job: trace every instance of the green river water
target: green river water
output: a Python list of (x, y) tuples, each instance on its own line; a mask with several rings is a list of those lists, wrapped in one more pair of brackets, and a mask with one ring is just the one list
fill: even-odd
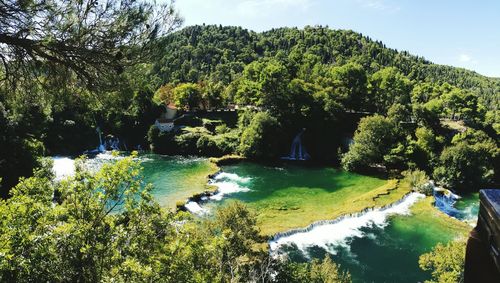
[[(351, 272), (354, 282), (420, 282), (430, 278), (430, 274), (421, 270), (418, 265), (418, 259), (421, 254), (427, 252), (439, 242), (445, 243), (458, 237), (459, 233), (452, 228), (434, 220), (434, 216), (425, 214), (413, 215), (406, 211), (401, 211), (402, 215), (388, 215), (386, 220), (381, 222), (380, 215), (374, 215), (374, 221), (363, 219), (353, 220), (362, 223), (353, 228), (349, 223), (338, 225), (334, 231), (312, 231), (299, 237), (295, 242), (288, 246), (282, 247), (294, 260), (305, 261), (315, 257), (322, 258), (327, 254)], [(243, 201), (258, 212), (259, 220), (266, 222), (269, 218), (274, 219), (273, 225), (280, 225), (281, 220), (298, 221), (316, 214), (327, 214), (328, 208), (347, 202), (353, 197), (383, 184), (384, 180), (340, 171), (332, 168), (307, 168), (289, 165), (270, 167), (249, 163), (243, 163), (235, 165), (222, 167), (225, 173), (215, 184), (227, 186), (232, 183), (240, 187), (239, 191), (228, 195), (214, 205), (235, 200)], [(469, 210), (474, 209), (477, 199), (477, 195), (457, 202), (457, 206)], [(311, 238), (314, 243), (304, 238)]]
[[(323, 167), (309, 168), (291, 165), (267, 166), (250, 163), (243, 163), (235, 165), (221, 167), (224, 172), (215, 179), (213, 184), (219, 186), (221, 193), (202, 205), (205, 210), (209, 211), (220, 205), (233, 200), (243, 201), (256, 211), (259, 223), (270, 231), (287, 231), (285, 227), (294, 226), (304, 227), (318, 219), (328, 219), (328, 210), (344, 204), (356, 196), (384, 184), (385, 180), (345, 172), (332, 168)], [(429, 274), (420, 270), (418, 266), (418, 255), (428, 251), (439, 242), (448, 242), (457, 236), (453, 230), (425, 215), (413, 215), (403, 211), (372, 220), (354, 219), (359, 225), (353, 228), (349, 220), (328, 233), (317, 235), (314, 230), (305, 236), (304, 243), (292, 244), (279, 248), (288, 252), (292, 259), (299, 261), (305, 261), (315, 257), (322, 258), (327, 254), (351, 272), (355, 282), (420, 282), (429, 278)], [(144, 169), (145, 181), (154, 184), (153, 195), (162, 206), (173, 208), (177, 201), (185, 201), (189, 196), (206, 190), (207, 175), (214, 173), (216, 169), (208, 160), (201, 158), (177, 157), (168, 157), (156, 155), (143, 155), (139, 158)], [(456, 208), (476, 213), (477, 203), (477, 194), (457, 202)]]
[(194, 194), (202, 192), (205, 190), (208, 180), (207, 176), (215, 172), (217, 168), (205, 158), (170, 156), (162, 156), (150, 154), (141, 156), (143, 171), (145, 182), (153, 184), (154, 188), (152, 193), (155, 198), (162, 206), (170, 208), (175, 208), (176, 202), (180, 201), (183, 202)]

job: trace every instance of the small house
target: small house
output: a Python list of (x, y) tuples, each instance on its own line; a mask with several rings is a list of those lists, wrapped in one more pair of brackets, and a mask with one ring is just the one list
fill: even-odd
[(177, 107), (172, 103), (170, 103), (165, 105), (165, 112), (161, 114), (160, 118), (156, 119), (156, 120), (154, 125), (162, 132), (169, 132), (173, 130), (175, 126), (174, 119), (177, 113)]
[(173, 119), (166, 119), (159, 118), (158, 120), (157, 118), (154, 125), (161, 131), (159, 132), (169, 132), (173, 130), (175, 126), (174, 121)]

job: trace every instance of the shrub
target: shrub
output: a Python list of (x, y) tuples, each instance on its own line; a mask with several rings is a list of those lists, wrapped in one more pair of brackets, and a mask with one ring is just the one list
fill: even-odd
[(410, 186), (410, 187), (418, 192), (422, 193), (426, 195), (432, 195), (433, 193), (433, 185), (431, 184), (429, 179), (425, 172), (418, 169), (413, 170), (403, 171), (404, 180), (411, 185)]
[(431, 283), (438, 282), (436, 283), (455, 282), (463, 282), (463, 276), (465, 260), (466, 242), (464, 241), (455, 241), (444, 245), (440, 243), (430, 252), (420, 256), (419, 263), (420, 268), (426, 271), (431, 271), (432, 273), (433, 280), (425, 281)]

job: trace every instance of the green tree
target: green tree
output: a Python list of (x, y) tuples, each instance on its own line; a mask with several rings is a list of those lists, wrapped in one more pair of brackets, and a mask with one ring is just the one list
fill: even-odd
[(342, 271), (339, 265), (332, 261), (330, 257), (327, 256), (321, 261), (314, 259), (309, 263), (302, 263), (284, 262), (279, 264), (280, 270), (276, 277), (276, 282), (287, 282), (293, 283), (297, 282), (328, 283), (347, 283), (351, 282), (351, 276), (349, 272)]
[(314, 84), (305, 82), (305, 81), (298, 79), (293, 79), (290, 83), (288, 87), (290, 95), (290, 100), (292, 104), (292, 110), (294, 115), (300, 115), (304, 119), (310, 118), (319, 112), (318, 105), (314, 98), (314, 94), (319, 90), (318, 86)]
[(248, 127), (243, 130), (239, 147), (239, 151), (245, 156), (251, 158), (264, 159), (276, 156), (280, 151), (280, 140), (278, 132), (280, 131), (280, 125), (277, 119), (273, 117), (267, 112), (260, 112), (254, 115)]
[(416, 129), (415, 134), (416, 140), (414, 144), (415, 149), (412, 158), (418, 167), (428, 171), (436, 165), (440, 150), (445, 139), (441, 136), (437, 136), (431, 129), (424, 127), (420, 127)]
[(235, 98), (238, 103), (245, 104), (251, 104), (269, 109), (274, 113), (278, 113), (285, 110), (289, 100), (288, 88), (287, 87), (290, 80), (287, 68), (279, 61), (275, 59), (253, 62), (245, 67)]
[(429, 178), (425, 172), (417, 169), (416, 170), (412, 170), (404, 171), (403, 173), (404, 179), (410, 186), (410, 187), (418, 192), (422, 193), (429, 196), (433, 194), (433, 187), (429, 182)]
[(460, 190), (472, 190), (479, 189), (486, 185), (491, 184), (495, 176), (495, 170), (499, 170), (494, 166), (498, 160), (499, 150), (497, 145), (494, 140), (489, 137), (482, 131), (467, 130), (467, 131), (454, 137), (451, 146), (445, 148), (441, 154), (439, 161), (439, 166), (434, 169), (434, 177), (440, 182), (448, 187)]
[(169, 2), (159, 5), (149, 2), (132, 0), (99, 2), (91, 0), (77, 1), (45, 1), (35, 0), (23, 1), (7, 0), (0, 3), (0, 17), (4, 20), (0, 22), (0, 60), (3, 64), (0, 73), (6, 77), (10, 87), (14, 88), (20, 84), (30, 84), (37, 77), (42, 65), (45, 69), (45, 75), (63, 81), (74, 73), (87, 87), (113, 84), (115, 75), (144, 56), (149, 55), (150, 47), (158, 36), (164, 35), (181, 24), (181, 20)]
[(239, 202), (234, 202), (229, 205), (217, 210), (214, 220), (207, 223), (210, 234), (215, 235), (218, 240), (215, 244), (217, 251), (217, 258), (216, 269), (222, 270), (224, 276), (223, 281), (228, 282), (242, 282), (248, 280), (253, 276), (252, 272), (255, 272), (255, 268), (259, 263), (265, 257), (266, 253), (262, 248), (262, 244), (265, 242), (265, 238), (259, 235), (259, 231), (256, 227), (256, 217), (247, 209), (245, 205)]
[(383, 164), (383, 158), (388, 152), (395, 140), (394, 131), (394, 125), (392, 121), (380, 115), (373, 115), (375, 116), (366, 117), (361, 120), (354, 136), (353, 143), (350, 147), (348, 152), (342, 157), (342, 166), (347, 170), (357, 170), (377, 164)]
[[(64, 281), (99, 282), (109, 278), (109, 272), (114, 268), (120, 268), (132, 260), (138, 268), (134, 272), (150, 269), (156, 254), (154, 249), (163, 239), (156, 237), (156, 231), (166, 231), (166, 223), (158, 220), (163, 217), (159, 206), (153, 203), (149, 193), (150, 187), (142, 187), (139, 164), (134, 162), (130, 156), (113, 164), (107, 164), (95, 175), (83, 170), (81, 163), (75, 177), (56, 184), (52, 182), (50, 175), (37, 171), (34, 177), (21, 181), (12, 191), (12, 198), (1, 203), (2, 216), (0, 241), (3, 255), (0, 259), (0, 278), (4, 281), (45, 281), (60, 282)], [(58, 195), (58, 204), (53, 203), (53, 194)]]
[(190, 83), (183, 83), (176, 86), (173, 90), (173, 94), (176, 107), (183, 109), (193, 109), (199, 107), (201, 102), (201, 89), (198, 84)]
[[(309, 282), (347, 282), (349, 274), (342, 271), (330, 259), (309, 264), (293, 264), (293, 268), (281, 268), (289, 265), (273, 259), (265, 248), (268, 239), (259, 235), (255, 215), (239, 202), (230, 203), (215, 211), (213, 218), (191, 218), (189, 214), (181, 212), (174, 214), (161, 208), (153, 199), (150, 193), (152, 187), (144, 184), (139, 163), (134, 161), (136, 154), (104, 165), (97, 173), (87, 171), (84, 160), (77, 161), (76, 175), (54, 183), (50, 164), (35, 172), (33, 177), (21, 181), (12, 191), (12, 198), (0, 201), (0, 282), (108, 282), (112, 281), (127, 282), (280, 282), (277, 278), (295, 278), (295, 283), (303, 279)], [(301, 270), (305, 273), (297, 275), (283, 273), (294, 269)]]
[(386, 114), (391, 105), (397, 103), (404, 105), (410, 104), (410, 95), (412, 88), (410, 80), (406, 77), (397, 69), (393, 67), (388, 67), (377, 72), (372, 75), (369, 80), (369, 88), (371, 99), (375, 106), (378, 113)]
[(433, 279), (425, 282), (432, 283), (450, 283), (463, 282), (464, 267), (465, 261), (466, 242), (463, 239), (458, 241), (454, 241), (444, 245), (440, 243), (434, 247), (432, 251), (424, 254), (420, 256), (419, 261), (420, 268), (426, 271), (431, 271)]
[(4, 149), (0, 155), (0, 198), (4, 198), (8, 197), (8, 193), (10, 188), (16, 185), (20, 177), (30, 175), (34, 168), (38, 166), (39, 162), (38, 158), (44, 154), (44, 146), (40, 141), (32, 137), (26, 138), (22, 137), (17, 130), (16, 123), (10, 118), (8, 113), (0, 101), (0, 147)]
[(173, 94), (174, 86), (171, 84), (165, 84), (158, 88), (154, 94), (153, 100), (158, 104), (166, 104), (168, 105), (169, 103), (174, 102), (174, 92)]
[(323, 85), (331, 87), (332, 94), (343, 104), (345, 108), (352, 110), (362, 110), (365, 108), (367, 97), (367, 78), (366, 71), (358, 64), (350, 63), (342, 66), (331, 68), (326, 77), (322, 82)]

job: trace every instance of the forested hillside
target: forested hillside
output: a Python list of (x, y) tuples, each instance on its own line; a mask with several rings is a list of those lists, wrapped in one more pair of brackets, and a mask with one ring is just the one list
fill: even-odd
[(460, 88), (471, 90), (477, 93), (489, 108), (498, 109), (500, 86), (500, 79), (488, 78), (469, 70), (448, 66), (434, 64), (421, 57), (387, 47), (382, 42), (373, 40), (369, 37), (349, 30), (333, 30), (326, 27), (286, 28), (274, 29), (261, 34), (238, 27), (208, 26), (189, 26), (161, 40), (161, 58), (155, 65), (153, 73), (160, 75), (163, 82), (197, 82), (203, 80), (219, 81), (228, 84), (240, 75), (246, 65), (258, 59), (277, 57), (295, 68), (288, 69), (292, 77), (303, 75), (300, 71), (318, 64), (340, 66), (349, 63), (359, 64), (368, 74), (372, 74), (385, 67), (395, 67), (411, 80), (416, 82), (447, 83)]
[[(0, 13), (0, 282), (350, 282), (358, 276), (336, 263), (322, 251), (334, 242), (313, 239), (315, 245), (289, 243), (325, 256), (321, 261), (304, 253), (308, 262), (295, 262), (292, 249), (272, 254), (271, 244), (280, 238), (267, 236), (278, 231), (291, 236), (285, 229), (347, 223), (350, 232), (333, 239), (349, 260), (366, 258), (350, 252), (352, 241), (364, 234), (370, 238), (386, 227), (398, 234), (383, 233), (387, 239), (399, 238), (397, 245), (376, 243), (377, 250), (366, 249), (368, 242), (362, 241), (362, 250), (376, 261), (375, 268), (361, 260), (355, 265), (393, 276), (387, 265), (406, 276), (402, 263), (416, 269), (416, 253), (425, 252), (419, 264), (435, 278), (456, 281), (462, 279), (464, 244), (439, 245), (432, 252), (407, 243), (419, 237), (418, 245), (428, 249), (434, 240), (445, 241), (455, 237), (449, 231), (465, 232), (469, 226), (449, 218), (431, 205), (431, 199), (416, 204), (422, 196), (411, 191), (433, 195), (435, 187), (430, 180), (459, 194), (500, 185), (500, 79), (484, 77), (472, 71), (435, 64), (352, 31), (333, 30), (326, 27), (282, 28), (258, 33), (238, 27), (196, 26), (181, 28), (183, 20), (175, 8), (175, 1), (123, 0), (25, 0), (1, 0)], [(248, 160), (245, 174), (222, 167), (234, 161)], [(410, 224), (389, 221), (410, 213), (411, 204), (419, 205)], [(247, 194), (249, 206), (223, 197)], [(414, 261), (405, 253), (376, 252), (410, 249)], [(405, 257), (404, 261), (395, 265), (390, 260)], [(406, 233), (418, 226), (424, 232)], [(271, 233), (259, 229), (272, 225)], [(334, 204), (336, 211), (322, 211)], [(263, 218), (271, 222), (261, 227)]]
[[(183, 29), (160, 40), (160, 58), (153, 66), (152, 73), (163, 86), (155, 93), (155, 101), (164, 103), (173, 102), (182, 109), (196, 109), (209, 110), (235, 104), (242, 106), (249, 105), (261, 111), (258, 115), (248, 113), (241, 115), (237, 128), (220, 127), (208, 131), (203, 122), (191, 124), (193, 127), (175, 134), (165, 135), (150, 130), (149, 139), (157, 152), (207, 155), (214, 156), (236, 152), (257, 160), (274, 159), (287, 154), (291, 140), (302, 129), (307, 129), (303, 137), (310, 154), (314, 160), (340, 161), (346, 170), (363, 171), (379, 167), (387, 171), (422, 170), (444, 185), (458, 189), (475, 189), (498, 182), (498, 151), (500, 80), (488, 78), (468, 70), (434, 64), (420, 57), (388, 48), (384, 44), (352, 31), (334, 30), (324, 27), (284, 28), (258, 33), (235, 27), (209, 26), (191, 26)], [(348, 140), (354, 135), (353, 144), (348, 147)]]

